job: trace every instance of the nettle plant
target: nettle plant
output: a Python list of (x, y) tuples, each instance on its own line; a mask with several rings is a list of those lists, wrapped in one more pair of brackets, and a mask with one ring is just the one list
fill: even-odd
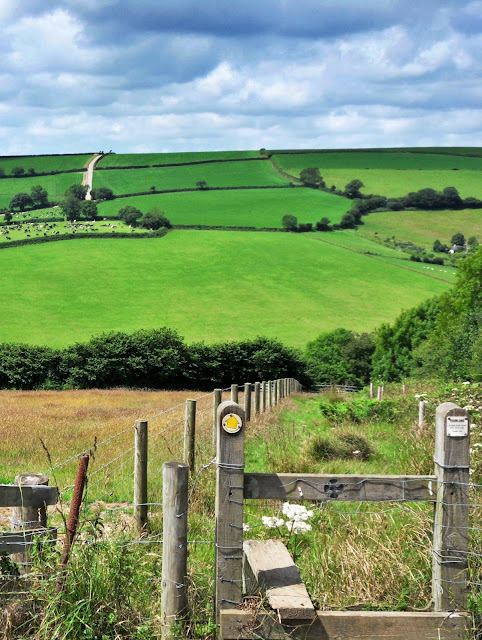
[(290, 551), (295, 561), (299, 548), (304, 540), (303, 536), (313, 529), (309, 521), (314, 516), (314, 512), (303, 505), (285, 502), (282, 506), (282, 514), (286, 517), (272, 516), (263, 516), (262, 521), (265, 526), (270, 529), (277, 529), (282, 538), (284, 538), (286, 546)]

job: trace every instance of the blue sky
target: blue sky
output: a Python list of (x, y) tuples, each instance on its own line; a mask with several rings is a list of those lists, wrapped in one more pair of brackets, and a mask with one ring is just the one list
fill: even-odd
[(480, 146), (482, 138), (482, 0), (150, 0), (0, 0), (0, 155), (104, 151), (133, 152), (276, 148), (333, 148), (389, 146)]

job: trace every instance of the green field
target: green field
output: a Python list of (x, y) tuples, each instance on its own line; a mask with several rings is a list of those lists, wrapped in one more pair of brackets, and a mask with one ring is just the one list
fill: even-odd
[(50, 200), (57, 200), (64, 195), (65, 190), (72, 184), (78, 184), (82, 183), (83, 173), (60, 173), (60, 174), (22, 178), (16, 178), (0, 179), (0, 208), (9, 206), (10, 201), (14, 195), (21, 192), (30, 194), (32, 186), (40, 185), (46, 189)]
[[(34, 238), (66, 234), (72, 234), (72, 226), (64, 222), (52, 222), (32, 223), (28, 224), (28, 218), (26, 219), (20, 219), (21, 225), (16, 224), (0, 227), (0, 246), (5, 244), (8, 245), (10, 241), (23, 240), (30, 238)], [(137, 235), (150, 233), (150, 230), (139, 228), (132, 232), (131, 228), (120, 221), (116, 220), (107, 222), (100, 221), (86, 224), (79, 222), (74, 227), (77, 233), (134, 233)]]
[(26, 173), (31, 167), (37, 172), (42, 173), (54, 171), (65, 171), (75, 169), (82, 169), (93, 155), (91, 154), (84, 154), (80, 155), (41, 156), (0, 157), (0, 167), (8, 175), (13, 167), (23, 167)]
[(135, 196), (99, 203), (99, 216), (114, 217), (120, 208), (129, 205), (134, 206), (145, 212), (154, 206), (160, 206), (173, 225), (193, 225), (236, 226), (281, 228), (282, 217), (286, 214), (292, 214), (298, 217), (299, 222), (315, 222), (326, 216), (334, 223), (339, 222), (351, 205), (349, 200), (320, 191), (309, 189), (286, 189), (239, 190), (229, 191), (209, 191)]
[(318, 167), (322, 170), (331, 169), (379, 169), (446, 170), (457, 169), (461, 170), (482, 171), (482, 157), (452, 156), (441, 154), (398, 152), (385, 153), (381, 152), (347, 152), (332, 152), (328, 153), (318, 152), (302, 154), (285, 154), (275, 155), (274, 159), (277, 165), (286, 170), (295, 168), (300, 169), (307, 167)]
[(359, 227), (357, 233), (367, 238), (373, 238), (376, 233), (382, 239), (394, 237), (399, 240), (412, 242), (427, 249), (432, 250), (434, 240), (439, 239), (442, 243), (450, 244), (450, 239), (455, 233), (460, 232), (467, 238), (475, 235), (482, 244), (482, 210), (462, 210), (460, 211), (413, 211), (391, 212), (373, 212), (363, 218), (364, 225)]
[(148, 191), (153, 185), (157, 190), (190, 188), (195, 189), (198, 181), (204, 180), (211, 187), (252, 186), (263, 186), (286, 185), (288, 181), (275, 171), (269, 161), (248, 161), (246, 162), (218, 163), (203, 165), (192, 165), (177, 167), (173, 167), (138, 169), (124, 169), (94, 172), (94, 188), (103, 187), (108, 187), (117, 195)]
[(141, 166), (145, 165), (183, 163), (198, 162), (208, 160), (229, 160), (243, 158), (260, 158), (258, 151), (218, 151), (216, 152), (188, 152), (166, 153), (115, 154), (110, 154), (101, 159), (98, 166), (105, 167)]
[(8, 313), (0, 316), (0, 340), (47, 344), (59, 346), (86, 339), (105, 330), (132, 330), (166, 325), (175, 328), (190, 341), (199, 340), (213, 341), (236, 340), (266, 335), (300, 347), (323, 331), (343, 325), (354, 330), (371, 330), (383, 322), (392, 321), (402, 309), (411, 307), (428, 297), (446, 291), (450, 285), (433, 278), (385, 263), (344, 249), (313, 241), (304, 234), (214, 231), (173, 231), (163, 238), (146, 240), (114, 239), (92, 239), (27, 246), (0, 252), (0, 285), (3, 299), (8, 301)]

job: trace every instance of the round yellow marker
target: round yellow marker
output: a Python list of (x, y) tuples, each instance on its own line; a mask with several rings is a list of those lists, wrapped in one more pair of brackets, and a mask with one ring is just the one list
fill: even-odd
[(227, 433), (234, 434), (238, 433), (242, 429), (243, 425), (241, 418), (235, 414), (230, 413), (225, 415), (222, 421), (222, 427)]

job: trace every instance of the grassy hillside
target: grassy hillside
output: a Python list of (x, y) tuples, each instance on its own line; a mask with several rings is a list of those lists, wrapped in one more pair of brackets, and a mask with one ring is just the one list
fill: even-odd
[(0, 157), (0, 169), (4, 170), (5, 174), (9, 174), (12, 168), (16, 167), (20, 167), (24, 168), (26, 174), (31, 167), (37, 172), (65, 171), (75, 169), (82, 169), (93, 155), (91, 154), (82, 154), (78, 155), (41, 156), (26, 156)]
[(108, 187), (116, 194), (134, 193), (141, 191), (148, 191), (153, 185), (158, 190), (166, 189), (195, 188), (198, 181), (205, 180), (210, 187), (245, 186), (286, 185), (288, 181), (274, 171), (272, 165), (267, 161), (247, 161), (245, 162), (213, 163), (213, 164), (141, 169), (124, 169), (94, 172), (94, 188), (101, 187)]
[[(262, 334), (281, 339), (288, 344), (303, 346), (320, 332), (342, 325), (357, 330), (371, 330), (381, 322), (393, 320), (402, 308), (407, 308), (430, 296), (446, 290), (449, 285), (433, 278), (337, 247), (313, 241), (301, 234), (232, 232), (174, 231), (161, 239), (139, 240), (90, 239), (30, 246), (0, 252), (0, 285), (4, 299), (9, 300), (9, 313), (0, 317), (0, 340), (63, 345), (87, 338), (104, 330), (130, 330), (168, 325), (176, 329), (190, 341), (202, 339), (208, 341), (249, 338)], [(23, 295), (17, 295), (20, 281)]]
[(463, 210), (461, 211), (414, 211), (392, 212), (374, 212), (363, 218), (364, 225), (358, 228), (357, 233), (366, 238), (372, 239), (376, 233), (382, 239), (395, 237), (397, 240), (410, 241), (419, 246), (432, 250), (434, 241), (438, 239), (443, 243), (449, 244), (452, 236), (458, 232), (462, 232), (466, 238), (475, 235), (482, 242), (482, 210)]
[(210, 160), (229, 160), (243, 158), (260, 158), (258, 151), (219, 151), (217, 152), (189, 152), (167, 153), (116, 154), (110, 154), (101, 159), (98, 166), (103, 167), (114, 167), (137, 166), (159, 164), (186, 163)]
[(266, 227), (280, 228), (283, 215), (290, 214), (297, 216), (300, 222), (315, 222), (326, 215), (333, 223), (339, 222), (351, 205), (350, 200), (311, 189), (264, 189), (260, 190), (211, 191), (136, 196), (99, 203), (99, 216), (115, 216), (120, 208), (127, 205), (135, 206), (144, 212), (157, 205), (164, 210), (171, 223), (177, 225), (204, 225)]
[(50, 200), (59, 199), (64, 193), (68, 186), (72, 184), (78, 184), (82, 183), (83, 173), (78, 173), (61, 173), (53, 175), (28, 177), (24, 178), (16, 178), (0, 179), (0, 208), (9, 206), (10, 201), (15, 194), (22, 192), (30, 194), (32, 186), (40, 185), (46, 189)]

